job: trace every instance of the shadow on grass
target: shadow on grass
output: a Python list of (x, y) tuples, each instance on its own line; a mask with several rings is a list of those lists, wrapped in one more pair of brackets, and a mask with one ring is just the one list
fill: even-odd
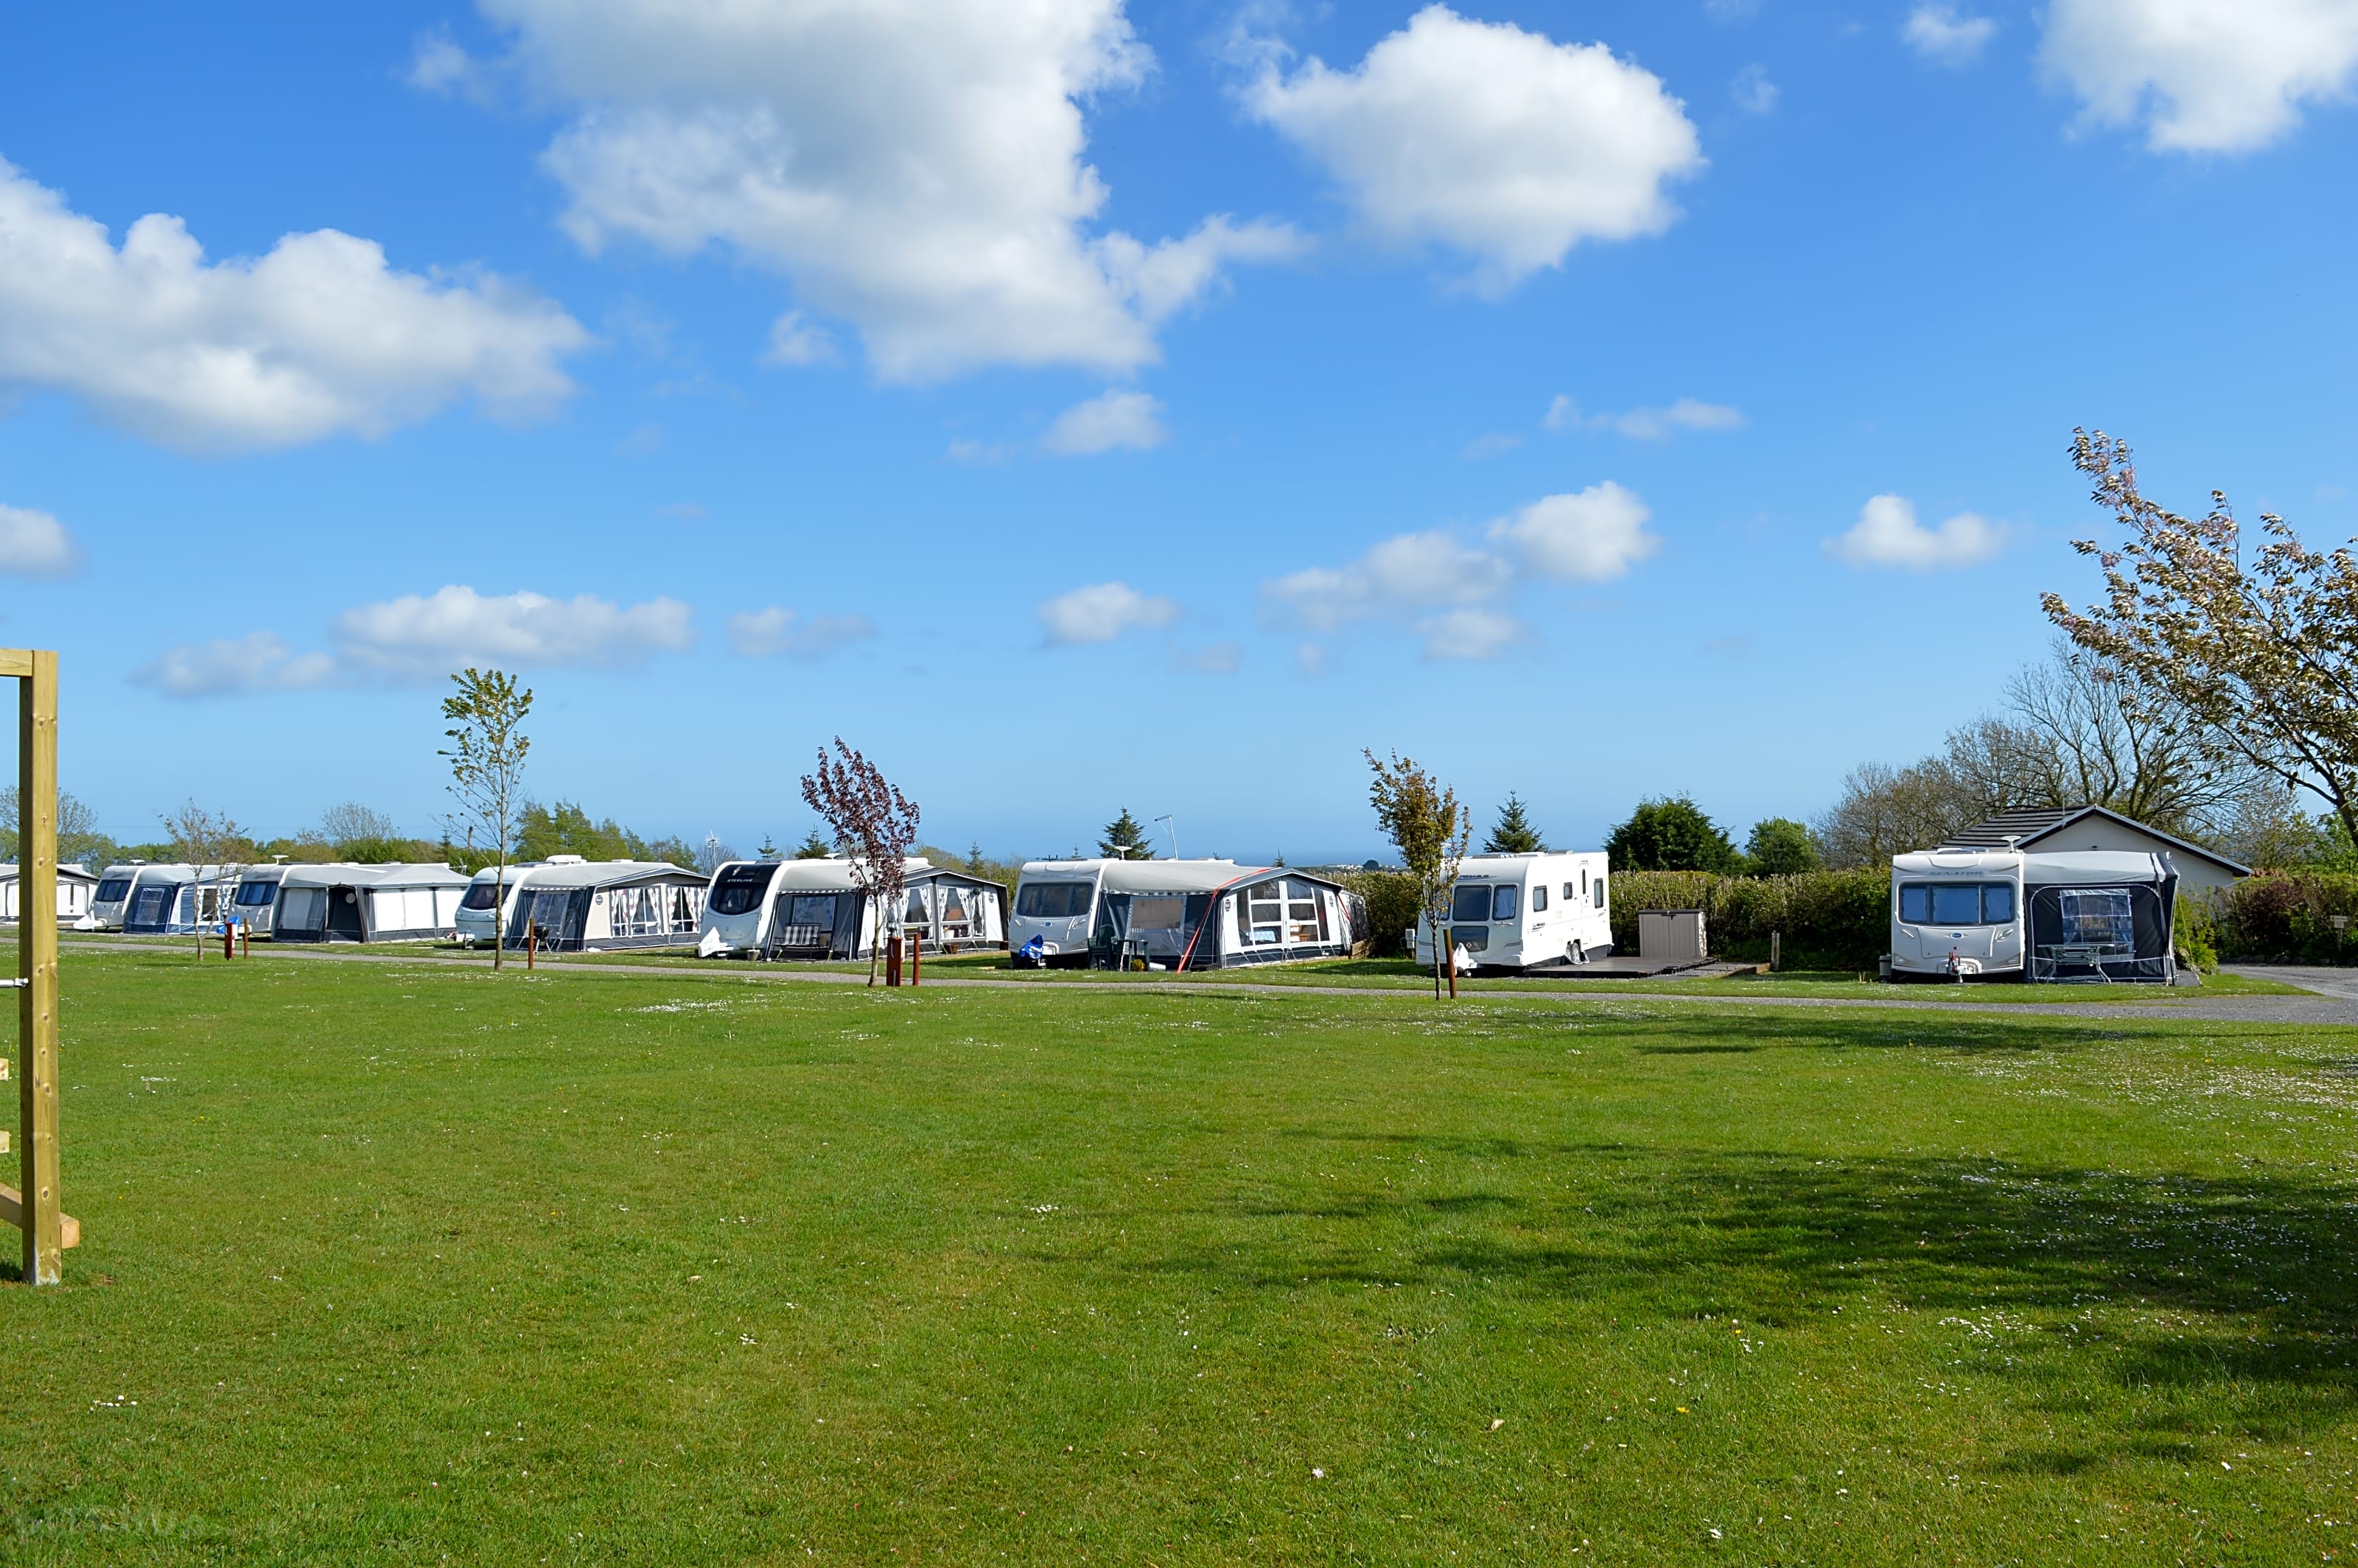
[(1491, 1288), (1610, 1304), (1622, 1323), (1729, 1314), (1774, 1328), (1864, 1305), (1977, 1318), (2000, 1312), (2046, 1325), (2050, 1335), (2089, 1307), (2134, 1308), (2143, 1314), (2108, 1368), (2115, 1379), (2180, 1387), (2236, 1379), (2309, 1386), (2349, 1397), (2358, 1298), (2345, 1244), (2353, 1216), (2346, 1192), (2290, 1176), (2129, 1178), (2080, 1170), (1910, 1159), (1816, 1161), (1784, 1154), (1664, 1152), (1623, 1146), (1553, 1147), (1387, 1134), (1364, 1142), (1416, 1149), (1437, 1169), (1467, 1157), (1547, 1157), (1554, 1180), (1542, 1191), (1518, 1195), (1511, 1181), (1436, 1196), (1381, 1188), (1321, 1195), (1314, 1204), (1238, 1202), (1203, 1245), (1169, 1251), (1141, 1267), (1159, 1274), (1199, 1274), (1224, 1289), (1277, 1292), (1332, 1283)]

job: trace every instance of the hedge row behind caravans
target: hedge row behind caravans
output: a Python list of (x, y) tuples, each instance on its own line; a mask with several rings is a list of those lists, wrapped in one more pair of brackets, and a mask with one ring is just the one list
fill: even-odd
[[(1766, 961), (1771, 931), (1781, 932), (1784, 961), (1791, 968), (1871, 970), (1890, 945), (1888, 870), (1870, 869), (1765, 878), (1725, 877), (1707, 872), (1621, 871), (1611, 878), (1609, 901), (1616, 951), (1636, 953), (1638, 913), (1646, 909), (1703, 908), (1711, 953), (1738, 961)], [(1401, 930), (1415, 924), (1418, 915), (1415, 882), (1399, 872), (1362, 871), (1344, 878), (1368, 903), (1375, 952), (1381, 957), (1402, 953)]]
[(1891, 878), (1887, 867), (1761, 878), (1729, 877), (1693, 871), (1621, 871), (1611, 884), (1610, 904), (1617, 951), (1638, 952), (1638, 914), (1645, 909), (1704, 909), (1709, 949), (1714, 956), (1745, 963), (1768, 960), (1771, 932), (1781, 933), (1782, 960), (1789, 968), (1871, 970), (1889, 946)]

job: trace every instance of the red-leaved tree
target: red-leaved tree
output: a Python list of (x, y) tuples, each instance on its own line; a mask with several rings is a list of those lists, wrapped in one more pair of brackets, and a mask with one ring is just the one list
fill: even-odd
[(851, 879), (878, 911), (877, 941), (871, 945), (871, 986), (876, 983), (878, 960), (886, 929), (899, 930), (903, 916), (906, 858), (916, 840), (920, 809), (859, 752), (848, 746), (839, 736), (834, 740), (835, 756), (819, 748), (817, 772), (801, 779), (803, 799), (827, 824), (836, 843), (849, 855)]

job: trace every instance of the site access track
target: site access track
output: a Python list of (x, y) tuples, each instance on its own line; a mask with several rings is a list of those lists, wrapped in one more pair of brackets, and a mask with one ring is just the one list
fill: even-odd
[[(2060, 1002), (1973, 1001), (1947, 987), (1898, 987), (1900, 993), (1853, 998), (1681, 993), (1673, 982), (1635, 982), (1627, 989), (1579, 991), (1523, 989), (1511, 981), (1461, 980), (1461, 1002), (1590, 1006), (1632, 1000), (1700, 1007), (1822, 1009), (1833, 1008), (2058, 1017), (2140, 1019), (2358, 1028), (2358, 969), (2234, 965), (2234, 974), (2302, 987), (2315, 994), (2204, 996), (2178, 989), (2165, 993), (2171, 1000)], [(1203, 992), (1299, 997), (1328, 994), (1432, 1003), (1431, 994), (1419, 988), (1346, 984), (1292, 984), (1109, 976), (1103, 979), (1025, 979), (948, 975), (923, 979), (923, 988), (1146, 993), (1161, 996)], [(867, 985), (866, 968), (803, 969), (734, 962), (671, 964), (604, 962), (591, 957), (538, 957), (533, 976), (705, 981), (709, 983)], [(437, 952), (392, 953), (305, 946), (263, 950), (230, 962), (282, 961), (440, 966), (491, 970), (491, 957)], [(172, 953), (189, 951), (183, 940), (81, 940), (61, 944), (61, 957), (82, 952)], [(522, 962), (511, 957), (506, 968), (520, 971)], [(2149, 988), (2115, 987), (2132, 995)]]

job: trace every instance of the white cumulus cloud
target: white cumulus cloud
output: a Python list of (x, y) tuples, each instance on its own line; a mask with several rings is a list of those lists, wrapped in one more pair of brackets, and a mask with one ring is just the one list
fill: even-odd
[(1119, 581), (1086, 586), (1042, 602), (1036, 610), (1052, 644), (1069, 645), (1109, 643), (1131, 628), (1161, 628), (1177, 620), (1180, 608), (1170, 599), (1144, 594)]
[(783, 607), (773, 606), (730, 616), (726, 624), (726, 636), (733, 652), (751, 657), (780, 655), (813, 661), (849, 644), (873, 637), (875, 629), (867, 617), (856, 614), (805, 617)]
[(1145, 393), (1115, 389), (1067, 409), (1055, 419), (1042, 439), (1047, 450), (1059, 455), (1089, 455), (1118, 449), (1146, 450), (1161, 445), (1170, 434), (1161, 420), (1162, 404)]
[(1606, 581), (1619, 578), (1660, 548), (1660, 538), (1646, 530), (1651, 512), (1633, 492), (1610, 481), (1577, 492), (1547, 496), (1491, 524), (1488, 537), (1509, 547), (1538, 576), (1559, 581)]
[(1116, 0), (901, 0), (861, 5), (837, 0), (721, 0), (687, 6), (663, 0), (479, 0), (485, 15), (514, 34), (515, 61), (546, 95), (578, 111), (544, 158), (571, 197), (564, 226), (592, 253), (621, 236), (682, 256), (718, 243), (788, 278), (801, 305), (854, 326), (879, 373), (896, 382), (936, 379), (983, 365), (1075, 364), (1120, 373), (1157, 359), (1156, 324), (1212, 289), (1224, 265), (1292, 254), (1301, 242), (1282, 225), (1208, 219), (1184, 237), (1152, 243), (1091, 228), (1109, 193), (1086, 156), (1085, 101), (1138, 84), (1153, 65)]
[(411, 679), (437, 677), (471, 664), (517, 666), (635, 665), (656, 652), (684, 650), (694, 643), (690, 607), (677, 600), (661, 597), (627, 607), (589, 594), (561, 600), (527, 591), (491, 597), (466, 586), (448, 585), (430, 595), (409, 595), (345, 611), (330, 627), (341, 664), (355, 673)]
[(1743, 427), (1746, 419), (1739, 409), (1682, 396), (1667, 407), (1633, 409), (1624, 413), (1584, 414), (1569, 395), (1559, 395), (1552, 403), (1541, 422), (1550, 430), (1574, 429), (1611, 430), (1636, 440), (1662, 440), (1682, 430), (1719, 431)]
[(82, 555), (70, 533), (55, 516), (46, 512), (0, 505), (0, 572), (38, 578), (55, 578), (69, 575), (81, 564)]
[(2081, 98), (2090, 122), (2115, 125), (2144, 124), (2148, 146), (2157, 151), (2245, 153), (2275, 141), (2297, 125), (2302, 104), (2345, 97), (2358, 73), (2358, 4), (2351, 0), (2055, 0), (2048, 11), (2040, 54), (2043, 67)]
[(258, 632), (241, 638), (214, 640), (175, 647), (133, 673), (131, 679), (172, 697), (189, 698), (253, 691), (301, 689), (329, 684), (338, 676), (333, 658), (323, 653), (296, 655), (281, 637), (268, 632)]
[(1659, 549), (1660, 539), (1645, 529), (1651, 513), (1637, 496), (1616, 482), (1605, 481), (1581, 492), (1546, 496), (1493, 522), (1485, 532), (1486, 545), (1475, 545), (1445, 529), (1395, 535), (1339, 568), (1309, 568), (1263, 584), (1264, 604), (1278, 616), (1329, 634), (1363, 621), (1403, 626), (1418, 639), (1424, 657), (1436, 660), (1490, 659), (1530, 636), (1529, 629), (1511, 608), (1517, 588), (1525, 581), (1594, 582), (1616, 579)]
[(2006, 546), (2006, 529), (1974, 513), (1960, 513), (1931, 529), (1919, 523), (1914, 503), (1903, 496), (1888, 493), (1874, 496), (1863, 506), (1858, 522), (1841, 536), (1825, 541), (1826, 547), (1839, 558), (1858, 567), (1891, 567), (1923, 571), (1956, 568), (1982, 563), (1999, 554)]
[(1920, 58), (1943, 66), (1962, 67), (1976, 61), (1997, 28), (1993, 18), (1963, 15), (1950, 5), (1927, 3), (1914, 7), (1902, 26), (1902, 38)]
[(822, 328), (808, 320), (801, 310), (788, 310), (773, 322), (768, 351), (763, 357), (764, 362), (774, 365), (806, 366), (836, 362), (838, 356), (832, 338)]
[(1659, 78), (1597, 44), (1561, 44), (1511, 25), (1471, 21), (1443, 5), (1430, 5), (1373, 47), (1357, 68), (1336, 71), (1314, 58), (1289, 75), (1269, 66), (1245, 91), (1248, 110), (1294, 143), (1339, 183), (1367, 227), (1392, 243), (1438, 243), (1475, 257), (1476, 287), (1496, 294), (1540, 268), (1554, 266), (1583, 240), (1618, 240), (1661, 232), (1677, 215), (1664, 188), (1704, 167), (1695, 128)]
[(173, 647), (132, 677), (177, 697), (382, 681), (432, 681), (471, 665), (522, 668), (558, 666), (618, 667), (635, 665), (660, 652), (686, 650), (695, 639), (689, 606), (665, 597), (625, 607), (589, 594), (563, 600), (527, 591), (491, 597), (461, 585), (449, 585), (431, 595), (409, 595), (351, 609), (336, 617), (327, 629), (331, 650), (297, 654), (273, 631)]
[(346, 432), (376, 437), (466, 396), (497, 417), (525, 417), (546, 411), (573, 390), (558, 362), (590, 342), (587, 331), (561, 308), (518, 285), (484, 274), (429, 276), (391, 269), (379, 244), (330, 229), (285, 236), (264, 257), (209, 263), (179, 218), (153, 213), (132, 223), (118, 249), (101, 223), (70, 211), (61, 196), (0, 160), (0, 384), (55, 391), (83, 399), (110, 421), (186, 449), (278, 448)]

